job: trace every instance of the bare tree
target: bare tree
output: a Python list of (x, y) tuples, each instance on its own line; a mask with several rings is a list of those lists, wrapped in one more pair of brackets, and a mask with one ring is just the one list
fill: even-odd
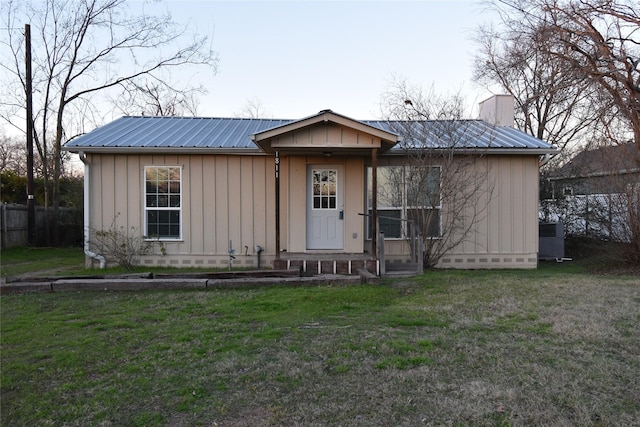
[[(557, 66), (568, 84), (580, 89), (586, 96), (580, 103), (589, 102), (592, 117), (589, 128), (589, 138), (581, 141), (585, 148), (601, 145), (619, 145), (632, 143), (636, 151), (629, 157), (635, 161), (636, 168), (640, 168), (640, 11), (636, 1), (624, 0), (565, 0), (498, 0), (493, 3), (494, 8), (502, 14), (509, 30), (506, 34), (517, 32), (540, 35), (536, 40), (532, 39), (531, 47), (535, 53), (544, 59), (540, 75), (549, 75)], [(611, 196), (605, 205), (608, 212), (614, 204), (621, 205), (627, 222), (623, 227), (630, 237), (623, 240), (630, 243), (628, 250), (634, 262), (640, 262), (640, 189), (636, 182), (627, 182), (622, 191), (614, 191), (613, 187), (601, 189), (603, 194), (616, 195), (620, 200), (616, 202)], [(499, 76), (508, 75), (521, 64), (517, 62), (496, 67)], [(573, 122), (585, 120), (585, 115), (580, 115), (560, 104), (573, 118)], [(518, 82), (535, 80), (532, 76), (518, 78)], [(615, 179), (627, 179), (628, 175), (617, 176), (612, 174)], [(552, 88), (547, 88), (543, 93), (552, 93)]]
[(3, 135), (0, 138), (0, 172), (10, 171), (22, 176), (26, 176), (26, 148), (24, 143), (17, 138)]
[(247, 118), (267, 118), (271, 117), (271, 113), (267, 110), (261, 100), (257, 98), (248, 99), (240, 112), (236, 114), (238, 117)]
[(546, 141), (559, 147), (562, 154), (555, 157), (555, 163), (562, 162), (576, 149), (576, 145), (590, 135), (598, 122), (598, 117), (591, 99), (593, 90), (592, 86), (588, 81), (576, 79), (571, 66), (549, 53), (558, 43), (539, 22), (530, 20), (527, 15), (509, 14), (500, 9), (501, 3), (496, 3), (501, 18), (500, 27), (484, 26), (478, 28), (476, 42), (480, 49), (474, 59), (474, 80), (488, 88), (513, 95), (515, 102), (515, 126), (533, 136)]
[[(472, 240), (475, 227), (485, 216), (492, 197), (493, 187), (489, 174), (490, 168), (484, 153), (468, 149), (468, 144), (475, 138), (481, 137), (481, 131), (473, 125), (473, 121), (463, 120), (464, 110), (464, 99), (459, 95), (448, 97), (439, 97), (431, 91), (427, 92), (401, 81), (395, 83), (391, 91), (385, 95), (385, 115), (391, 129), (402, 137), (401, 145), (409, 161), (399, 169), (389, 171), (379, 181), (382, 185), (381, 203), (386, 204), (385, 196), (396, 200), (389, 202), (397, 207), (400, 203), (405, 211), (409, 226), (404, 228), (405, 237), (409, 238), (413, 227), (421, 234), (424, 249), (423, 262), (426, 267), (434, 267), (445, 254), (468, 240)], [(404, 194), (403, 200), (398, 200), (399, 194)]]
[(198, 96), (208, 93), (205, 88), (201, 86), (192, 88), (176, 89), (168, 87), (165, 82), (147, 81), (139, 83), (134, 81), (129, 81), (122, 84), (122, 90), (111, 100), (114, 106), (125, 115), (172, 116), (197, 116), (198, 108)]
[[(640, 152), (640, 51), (640, 10), (636, 2), (602, 1), (592, 2), (570, 2), (565, 9), (549, 2), (540, 4), (554, 19), (548, 23), (548, 29), (561, 42), (557, 49), (553, 49), (550, 53), (572, 66), (576, 73), (576, 77), (581, 77), (593, 84), (598, 90), (601, 108), (600, 122), (604, 127), (608, 139), (616, 144), (632, 140)], [(619, 132), (619, 124), (623, 125), (623, 131)]]
[[(27, 148), (24, 139), (18, 136), (0, 136), (0, 171), (11, 171), (21, 176), (27, 176)], [(51, 156), (48, 157), (46, 163), (43, 163), (43, 159), (39, 156), (34, 157), (34, 176), (37, 178), (44, 178), (46, 167), (50, 170), (53, 164), (53, 160)], [(71, 153), (61, 152), (62, 162), (61, 177), (73, 175), (73, 171), (69, 167), (68, 161)]]
[[(567, 83), (583, 88), (587, 86), (588, 101), (597, 109), (593, 117), (598, 120), (599, 137), (604, 137), (611, 144), (633, 141), (640, 152), (640, 11), (636, 2), (628, 0), (569, 0), (561, 2), (554, 0), (500, 0), (493, 3), (511, 25), (506, 27), (525, 33), (538, 33), (541, 38), (531, 46), (549, 63), (543, 69), (548, 72), (554, 64), (559, 64), (563, 75), (568, 77)], [(502, 74), (509, 72), (510, 66), (502, 67)]]
[(88, 124), (94, 125), (101, 120), (102, 95), (114, 89), (136, 85), (143, 87), (146, 81), (152, 81), (160, 88), (177, 91), (163, 73), (171, 71), (177, 72), (191, 66), (203, 66), (215, 71), (217, 56), (210, 49), (206, 37), (190, 37), (186, 27), (175, 24), (169, 15), (154, 16), (143, 10), (139, 13), (132, 13), (126, 0), (46, 0), (34, 3), (9, 0), (4, 8), (3, 27), (8, 28), (7, 37), (2, 39), (10, 52), (10, 62), (3, 61), (1, 66), (6, 76), (3, 83), (1, 119), (21, 130), (24, 122), (25, 77), (23, 64), (24, 52), (24, 38), (16, 29), (22, 27), (22, 22), (30, 22), (35, 36), (33, 41), (34, 139), (41, 159), (53, 158), (52, 166), (43, 160), (45, 180), (51, 184), (51, 199), (54, 210), (58, 207), (59, 181), (63, 170), (61, 148), (64, 142), (83, 132)]

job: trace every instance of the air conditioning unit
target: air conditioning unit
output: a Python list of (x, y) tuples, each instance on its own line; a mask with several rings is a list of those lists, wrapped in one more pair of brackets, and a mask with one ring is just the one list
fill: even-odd
[(564, 228), (562, 223), (556, 222), (558, 223), (539, 223), (539, 245), (538, 258), (541, 260), (564, 260)]

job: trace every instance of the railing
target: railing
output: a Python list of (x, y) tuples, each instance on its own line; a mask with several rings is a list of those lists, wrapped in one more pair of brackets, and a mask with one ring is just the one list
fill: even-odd
[[(408, 223), (410, 231), (407, 237), (410, 251), (410, 262), (416, 265), (416, 270), (417, 274), (422, 274), (424, 271), (424, 244), (421, 232), (414, 221), (409, 219), (403, 219), (381, 215), (377, 215), (376, 219), (378, 222), (380, 218), (389, 220)], [(385, 253), (384, 238), (384, 234), (381, 230), (378, 234), (377, 246), (379, 265), (380, 263), (380, 276), (386, 275)], [(360, 216), (372, 217), (372, 214), (359, 213)], [(376, 226), (376, 229), (379, 229), (379, 222)]]

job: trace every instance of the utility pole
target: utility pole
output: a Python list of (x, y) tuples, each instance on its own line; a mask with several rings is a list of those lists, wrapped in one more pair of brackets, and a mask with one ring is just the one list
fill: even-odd
[(25, 24), (25, 66), (26, 118), (26, 132), (27, 154), (27, 204), (28, 226), (28, 244), (31, 248), (36, 245), (36, 218), (34, 194), (33, 150), (33, 116), (32, 93), (32, 74), (31, 41), (30, 24)]

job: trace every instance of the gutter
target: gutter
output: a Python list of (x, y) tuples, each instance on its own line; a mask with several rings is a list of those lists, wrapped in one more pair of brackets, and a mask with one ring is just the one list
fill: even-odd
[(111, 147), (105, 146), (91, 147), (71, 146), (67, 145), (62, 147), (62, 151), (80, 154), (85, 152), (89, 153), (106, 154), (161, 154), (229, 154), (236, 155), (240, 154), (249, 155), (259, 155), (263, 156), (267, 155), (257, 147), (250, 147), (244, 148), (238, 147), (216, 148), (175, 147)]
[(558, 153), (557, 148), (505, 148), (483, 147), (478, 147), (464, 148), (466, 147), (451, 148), (444, 147), (442, 148), (435, 148), (415, 149), (411, 148), (407, 149), (398, 148), (392, 149), (384, 153), (383, 156), (394, 155), (404, 155), (408, 153), (414, 153), (419, 154), (426, 151), (443, 152), (452, 151), (456, 155), (482, 154), (497, 155), (525, 155), (552, 156)]
[(84, 217), (83, 221), (84, 225), (83, 230), (84, 252), (85, 255), (100, 262), (100, 269), (104, 269), (106, 266), (106, 262), (105, 257), (89, 250), (89, 244), (89, 193), (89, 189), (90, 165), (86, 158), (86, 154), (82, 151), (78, 153), (80, 159), (84, 165)]

